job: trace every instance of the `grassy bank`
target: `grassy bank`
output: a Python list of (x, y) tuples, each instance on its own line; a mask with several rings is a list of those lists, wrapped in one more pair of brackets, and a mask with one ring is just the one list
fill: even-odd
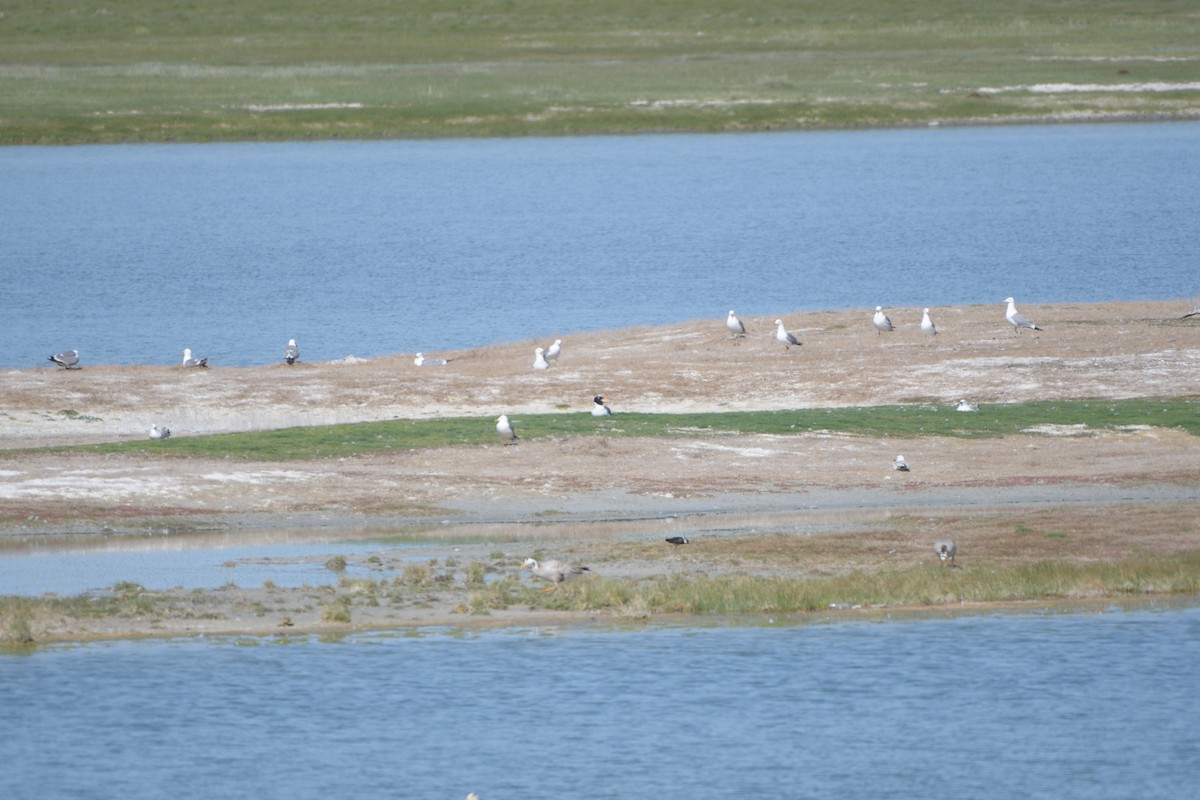
[[(719, 618), (849, 612), (861, 609), (950, 609), (1031, 601), (1086, 601), (1200, 596), (1200, 552), (1186, 552), (1165, 560), (1137, 557), (1094, 563), (1043, 561), (1020, 564), (983, 564), (961, 569), (945, 569), (932, 564), (873, 572), (856, 571), (832, 577), (674, 576), (640, 580), (588, 576), (565, 584), (549, 594), (511, 575), (486, 583), (481, 576), (493, 568), (478, 561), (467, 565), (461, 576), (451, 569), (428, 572), (424, 579), (408, 571), (392, 580), (343, 579), (338, 586), (287, 590), (274, 588), (231, 602), (232, 587), (210, 591), (148, 591), (133, 583), (117, 584), (111, 592), (67, 597), (48, 596), (36, 598), (0, 596), (0, 649), (25, 648), (48, 642), (88, 638), (80, 633), (88, 623), (106, 622), (110, 637), (125, 629), (152, 629), (168, 621), (244, 619), (239, 631), (271, 636), (287, 627), (299, 632), (354, 626), (358, 628), (394, 627), (387, 610), (427, 604), (443, 594), (459, 600), (454, 612), (465, 620), (516, 608), (536, 612), (601, 614), (614, 619), (648, 620), (663, 615)], [(302, 614), (314, 614), (312, 623), (296, 626), (292, 620)]]
[(951, 0), (858, 0), (851, 4), (784, 0), (618, 0), (592, 4), (550, 0), (478, 0), (453, 6), (436, 0), (291, 2), (219, 0), (185, 7), (147, 0), (68, 4), (10, 0), (0, 16), (0, 144), (540, 135), (666, 131), (730, 131), (1026, 120), (1194, 116), (1200, 109), (1200, 92), (1179, 85), (1200, 80), (1200, 16), (1192, 5), (1171, 0), (1060, 0), (1053, 2), (980, 3)]
[[(1049, 431), (1060, 425), (1100, 431), (1131, 426), (1175, 427), (1200, 436), (1200, 398), (1174, 399), (1138, 399), (1118, 400), (1076, 400), (990, 405), (975, 413), (960, 413), (947, 406), (912, 405), (692, 414), (651, 414), (625, 413), (599, 421), (586, 414), (533, 414), (513, 416), (521, 439), (593, 436), (671, 437), (734, 434), (792, 435), (822, 431), (878, 437), (952, 436), (957, 437), (997, 437), (1027, 432)], [(124, 442), (50, 449), (108, 453), (137, 453), (273, 461), (339, 458), (421, 448), (491, 444), (498, 443), (492, 418), (459, 417), (419, 420), (401, 420), (174, 438), (163, 441)]]

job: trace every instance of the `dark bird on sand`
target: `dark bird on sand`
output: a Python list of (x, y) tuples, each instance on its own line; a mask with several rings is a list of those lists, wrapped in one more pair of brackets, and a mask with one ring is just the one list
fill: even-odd
[(674, 547), (689, 544), (690, 540), (682, 536), (673, 536), (665, 539), (665, 541)]

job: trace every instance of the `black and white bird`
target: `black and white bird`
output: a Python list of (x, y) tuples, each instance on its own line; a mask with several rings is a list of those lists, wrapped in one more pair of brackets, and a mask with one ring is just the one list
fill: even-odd
[(691, 542), (688, 538), (681, 536), (673, 536), (665, 539), (666, 542), (670, 544), (675, 548), (680, 546), (689, 544)]
[(952, 539), (945, 539), (936, 541), (933, 547), (934, 551), (938, 556), (943, 567), (948, 566), (953, 566), (957, 549), (956, 542)]
[(1013, 297), (1009, 297), (1004, 300), (1007, 305), (1005, 316), (1008, 322), (1014, 326), (1014, 331), (1019, 333), (1020, 328), (1027, 328), (1039, 331), (1043, 330), (1026, 317), (1017, 311)]
[(553, 591), (566, 579), (579, 575), (590, 570), (586, 567), (575, 566), (562, 561), (554, 560), (539, 561), (533, 558), (526, 558), (518, 571), (529, 568), (532, 574), (541, 579), (553, 584), (542, 591), (546, 592)]
[(593, 405), (591, 411), (591, 415), (595, 417), (606, 417), (612, 415), (612, 411), (604, 402), (603, 396), (599, 395), (593, 397)]
[(496, 421), (496, 431), (505, 444), (510, 444), (514, 442), (518, 439), (514, 428), (506, 415), (500, 415)]
[(894, 470), (898, 471), (907, 472), (911, 470), (903, 455), (898, 455), (894, 461), (893, 466)]
[(427, 358), (419, 351), (414, 358), (414, 365), (419, 367), (426, 366), (444, 366), (448, 364), (448, 360), (443, 358)]
[(74, 349), (50, 356), (48, 360), (65, 369), (80, 369), (79, 358), (79, 354), (77, 350)]
[(300, 352), (296, 340), (293, 338), (288, 341), (283, 354), (285, 362), (289, 365), (293, 365), (299, 358)]
[(884, 312), (881, 306), (877, 306), (872, 321), (877, 330), (877, 334), (894, 330), (893, 324), (889, 318)]
[(734, 338), (743, 336), (747, 333), (745, 326), (737, 317), (734, 310), (730, 309), (726, 321), (726, 325)]
[(551, 366), (545, 357), (543, 348), (539, 347), (535, 349), (535, 358), (533, 364), (533, 368), (537, 370), (547, 370)]
[(1200, 305), (1196, 305), (1193, 309), (1183, 315), (1180, 319), (1185, 319), (1200, 314)]
[(938, 332), (936, 327), (929, 315), (929, 309), (925, 307), (920, 325), (920, 329), (923, 334), (931, 336), (935, 336)]
[(190, 348), (183, 349), (182, 367), (199, 367), (203, 368), (207, 367), (207, 358), (194, 358)]
[(562, 339), (556, 339), (545, 351), (544, 356), (547, 361), (553, 361), (557, 359), (561, 353)]
[(170, 437), (171, 433), (168, 427), (155, 424), (150, 427), (149, 436), (150, 439), (165, 439)]
[(774, 337), (776, 340), (785, 346), (785, 351), (789, 350), (792, 345), (798, 346), (802, 344), (797, 337), (785, 329), (782, 320), (775, 320), (776, 329)]
[(955, 410), (959, 412), (977, 412), (979, 408), (978, 404), (969, 403), (964, 399), (960, 399)]

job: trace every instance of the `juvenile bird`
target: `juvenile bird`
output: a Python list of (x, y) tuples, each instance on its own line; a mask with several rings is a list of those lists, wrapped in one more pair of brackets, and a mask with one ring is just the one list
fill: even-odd
[(551, 582), (552, 586), (545, 588), (543, 592), (553, 591), (566, 579), (590, 570), (586, 567), (580, 567), (556, 560), (548, 560), (540, 562), (532, 558), (526, 558), (518, 571), (529, 568), (532, 574), (541, 579)]
[(952, 539), (946, 539), (935, 542), (933, 547), (934, 551), (938, 556), (943, 567), (948, 565), (953, 566), (956, 553), (956, 542)]

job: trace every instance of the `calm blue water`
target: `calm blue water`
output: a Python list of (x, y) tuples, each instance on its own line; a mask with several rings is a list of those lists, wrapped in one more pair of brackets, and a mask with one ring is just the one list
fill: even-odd
[(185, 345), (221, 366), (273, 363), (289, 337), (297, 337), (306, 360), (454, 349), (589, 330), (712, 318), (717, 325), (730, 307), (747, 316), (799, 310), (992, 303), (1014, 294), (1020, 303), (1181, 297), (1181, 307), (1200, 291), (1195, 254), (1200, 251), (1200, 123), (1058, 126), (812, 133), (403, 142), (164, 145), (0, 148), (1, 367), (44, 365), (49, 354), (77, 347), (87, 363), (176, 363)]
[(306, 639), (293, 643), (180, 640), (88, 644), (0, 658), (0, 796), (7, 798), (309, 798), (342, 797), (460, 798), (475, 790), (486, 800), (576, 797), (599, 798), (939, 798), (1170, 799), (1191, 797), (1200, 783), (1200, 609), (1051, 616), (1009, 616), (799, 627), (488, 632), (468, 635), (360, 636), (336, 643)]

